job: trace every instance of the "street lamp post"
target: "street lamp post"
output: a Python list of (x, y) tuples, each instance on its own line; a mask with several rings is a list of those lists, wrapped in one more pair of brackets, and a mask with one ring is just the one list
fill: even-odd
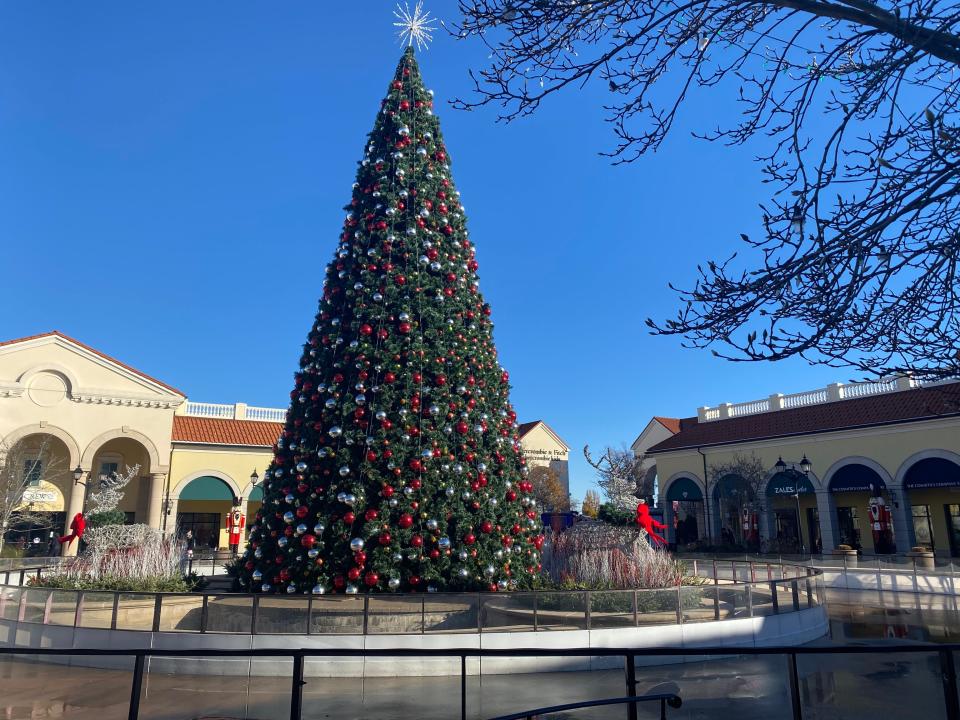
[(773, 467), (777, 474), (784, 473), (789, 470), (795, 475), (794, 484), (795, 482), (793, 497), (796, 503), (797, 530), (799, 543), (801, 554), (805, 554), (805, 546), (802, 529), (801, 511), (799, 501), (800, 491), (799, 482), (801, 472), (804, 478), (807, 478), (812, 469), (812, 463), (804, 453), (799, 463), (786, 463), (781, 455)]

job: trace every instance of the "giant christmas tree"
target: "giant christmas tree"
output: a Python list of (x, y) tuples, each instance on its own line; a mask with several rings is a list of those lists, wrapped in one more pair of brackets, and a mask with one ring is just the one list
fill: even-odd
[(305, 593), (387, 591), (500, 590), (529, 587), (540, 566), (541, 528), (527, 479), (509, 396), (508, 373), (500, 367), (492, 338), (490, 311), (478, 288), (477, 263), (451, 173), (449, 156), (411, 48), (402, 56), (367, 143), (334, 259), (327, 267), (322, 300), (302, 354), (283, 434), (265, 479), (263, 505), (252, 522), (249, 543), (237, 566), (239, 586), (257, 592)]

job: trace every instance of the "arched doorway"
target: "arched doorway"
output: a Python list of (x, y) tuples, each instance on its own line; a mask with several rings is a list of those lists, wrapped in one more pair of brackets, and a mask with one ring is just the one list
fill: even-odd
[(47, 557), (60, 555), (62, 549), (56, 539), (62, 533), (66, 516), (66, 503), (72, 490), (73, 479), (71, 462), (77, 455), (60, 436), (41, 432), (28, 432), (11, 441), (4, 441), (0, 447), (0, 471), (3, 477), (0, 483), (9, 495), (8, 500), (0, 510), (7, 517), (0, 517), (6, 524), (3, 540), (4, 555)]
[(670, 515), (669, 529), (672, 535), (672, 539), (678, 548), (686, 547), (699, 542), (706, 530), (704, 506), (704, 495), (696, 481), (688, 477), (681, 477), (674, 480), (667, 489), (666, 499)]
[(107, 438), (99, 444), (95, 440), (84, 456), (83, 467), (88, 468), (91, 479), (110, 475), (115, 472), (122, 476), (135, 467), (140, 466), (136, 474), (123, 490), (123, 496), (116, 508), (124, 513), (126, 524), (149, 523), (150, 483), (150, 476), (153, 466), (153, 452), (141, 440), (132, 436), (121, 436)]
[(803, 473), (790, 469), (775, 473), (767, 483), (766, 494), (773, 520), (772, 535), (777, 551), (791, 553), (817, 553), (821, 551), (819, 516), (816, 498), (816, 490), (810, 479)]
[(758, 511), (756, 493), (750, 485), (741, 475), (729, 474), (718, 479), (714, 484), (713, 497), (716, 529), (722, 545), (740, 549), (756, 549), (759, 545), (759, 530), (757, 521)]
[(927, 457), (911, 465), (904, 476), (903, 486), (908, 498), (915, 544), (927, 547), (941, 554), (949, 552), (951, 556), (960, 556), (960, 480), (960, 463), (943, 457)]
[[(890, 505), (887, 499), (887, 484), (876, 470), (862, 463), (850, 462), (837, 469), (830, 478), (828, 486), (832, 501), (836, 523), (836, 543), (881, 554), (895, 553), (896, 549), (891, 518), (888, 514)], [(879, 513), (875, 522), (872, 513)], [(881, 505), (885, 510), (880, 513)]]
[(177, 505), (176, 533), (184, 538), (189, 530), (195, 541), (197, 551), (226, 549), (228, 545), (226, 518), (237, 500), (234, 489), (226, 479), (212, 475), (201, 475), (190, 480), (180, 488)]

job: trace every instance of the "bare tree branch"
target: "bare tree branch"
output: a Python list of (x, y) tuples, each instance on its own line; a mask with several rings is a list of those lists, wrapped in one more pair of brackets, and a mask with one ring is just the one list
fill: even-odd
[(532, 114), (548, 96), (595, 81), (604, 82), (613, 100), (605, 106), (618, 143), (609, 154), (616, 163), (630, 162), (661, 147), (691, 92), (709, 87), (728, 94), (741, 108), (742, 118), (731, 126), (703, 130), (698, 137), (735, 146), (751, 143), (771, 193), (761, 208), (762, 238), (740, 235), (748, 257), (706, 262), (692, 288), (676, 288), (683, 305), (674, 318), (646, 321), (654, 334), (681, 335), (687, 347), (711, 347), (716, 355), (735, 361), (779, 360), (797, 355), (815, 363), (851, 367), (870, 376), (909, 373), (928, 380), (960, 375), (960, 128), (957, 121), (960, 6), (939, 0), (913, 0), (903, 3), (862, 0), (612, 0), (459, 0), (463, 21), (454, 31), (461, 38), (478, 38), (490, 49), (490, 65), (473, 74), (476, 96), (454, 103), (465, 109), (491, 104), (502, 107), (501, 120)]

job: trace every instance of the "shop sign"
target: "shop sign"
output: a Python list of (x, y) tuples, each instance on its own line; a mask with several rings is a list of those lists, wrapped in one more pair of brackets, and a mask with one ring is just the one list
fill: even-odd
[(787, 496), (797, 494), (810, 494), (815, 493), (815, 489), (809, 479), (798, 473), (779, 473), (771, 479), (768, 485), (767, 492), (768, 496)]
[(20, 507), (25, 508), (29, 506), (31, 510), (42, 512), (60, 512), (64, 511), (64, 498), (59, 488), (51, 483), (42, 480), (39, 486), (32, 486), (25, 489)]

